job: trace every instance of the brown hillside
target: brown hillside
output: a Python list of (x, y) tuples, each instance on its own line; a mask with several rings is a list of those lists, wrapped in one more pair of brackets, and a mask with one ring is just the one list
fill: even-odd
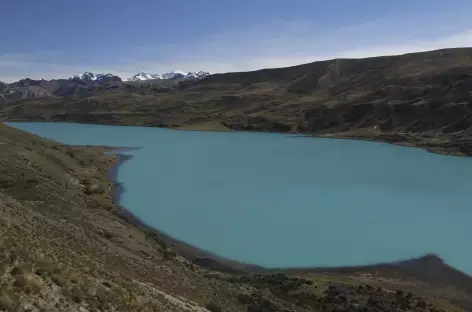
[(445, 153), (470, 154), (472, 150), (469, 137), (471, 130), (472, 48), (459, 48), (419, 53), (362, 59), (337, 59), (284, 68), (212, 75), (198, 82), (180, 83), (170, 87), (157, 86), (152, 83), (137, 85), (126, 83), (91, 90), (55, 98), (20, 100), (3, 104), (0, 109), (0, 119), (5, 120), (36, 120), (88, 122), (110, 124), (125, 124), (196, 129), (228, 128), (238, 130), (292, 132), (393, 141), (404, 144), (423, 146)]

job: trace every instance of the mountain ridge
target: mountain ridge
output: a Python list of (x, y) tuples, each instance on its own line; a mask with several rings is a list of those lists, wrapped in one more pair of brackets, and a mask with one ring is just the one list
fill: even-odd
[(74, 95), (79, 96), (90, 95), (101, 90), (108, 90), (120, 88), (139, 88), (152, 86), (156, 89), (163, 91), (181, 84), (185, 84), (192, 83), (210, 76), (210, 73), (202, 71), (185, 73), (181, 71), (174, 71), (161, 74), (152, 74), (144, 72), (139, 73), (125, 80), (114, 74), (98, 74), (86, 71), (83, 73), (66, 78), (62, 78), (47, 80), (43, 79), (37, 80), (29, 78), (24, 78), (18, 81), (10, 83), (0, 83), (0, 103), (11, 102), (27, 99), (39, 98), (73, 96)]
[[(162, 73), (163, 74), (154, 74), (147, 72), (140, 72), (128, 78), (124, 79), (118, 76), (109, 73), (105, 74), (101, 73), (98, 74), (86, 71), (83, 73), (72, 76), (67, 79), (71, 80), (94, 81), (99, 81), (108, 78), (108, 79), (113, 78), (118, 81), (118, 77), (120, 81), (141, 81), (157, 79), (176, 79), (180, 78), (189, 79), (201, 79), (206, 77), (210, 75), (210, 73), (205, 71), (187, 72), (182, 71), (178, 70), (174, 70), (174, 71)], [(62, 80), (60, 79), (51, 79), (54, 80)]]
[[(117, 81), (122, 81), (122, 79), (118, 76), (109, 73), (105, 74), (96, 74), (89, 72), (85, 71), (87, 72), (69, 77), (69, 80), (90, 81), (98, 82)], [(61, 80), (59, 79), (52, 79), (55, 80)]]
[(36, 99), (27, 103), (21, 111), (15, 108), (15, 104), (6, 105), (0, 118), (4, 120), (38, 120), (87, 122), (123, 125), (135, 125), (207, 130), (216, 129), (301, 133), (320, 136), (341, 137), (386, 141), (399, 144), (424, 147), (432, 151), (450, 154), (472, 155), (472, 111), (472, 48), (455, 48), (391, 56), (387, 56), (359, 59), (335, 59), (282, 68), (262, 69), (258, 71), (215, 74), (196, 80), (185, 80), (177, 79), (124, 82), (100, 86), (100, 88), (82, 87), (70, 97)]
[(173, 71), (161, 74), (152, 74), (148, 72), (141, 72), (130, 77), (124, 81), (141, 81), (157, 79), (176, 79), (180, 78), (187, 79), (201, 79), (207, 77), (211, 73), (202, 71), (193, 72), (189, 72), (185, 73), (186, 72), (175, 70), (177, 71)]

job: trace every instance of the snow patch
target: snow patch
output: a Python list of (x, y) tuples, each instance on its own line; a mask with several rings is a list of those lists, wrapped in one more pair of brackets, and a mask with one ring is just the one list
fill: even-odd
[(163, 80), (172, 79), (176, 79), (180, 78), (187, 79), (201, 79), (210, 75), (210, 73), (202, 71), (185, 73), (185, 72), (178, 70), (173, 71), (161, 74), (153, 74), (146, 72), (142, 72), (135, 75), (125, 80), (128, 81), (139, 81), (155, 79), (165, 79)]

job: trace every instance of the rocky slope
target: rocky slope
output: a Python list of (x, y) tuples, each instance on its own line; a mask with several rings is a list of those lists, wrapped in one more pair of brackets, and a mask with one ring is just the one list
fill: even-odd
[(210, 75), (208, 72), (191, 72), (185, 73), (178, 71), (161, 74), (138, 73), (126, 81), (122, 81), (120, 77), (110, 74), (98, 74), (87, 72), (73, 76), (67, 79), (37, 80), (26, 78), (16, 82), (8, 84), (0, 82), (0, 103), (16, 103), (23, 100), (38, 99), (57, 98), (65, 100), (74, 99), (84, 99), (88, 97), (111, 93), (119, 94), (136, 92), (138, 88), (142, 92), (147, 89), (149, 93), (158, 92), (167, 92), (180, 86), (194, 83)]
[(107, 148), (71, 147), (55, 143), (0, 124), (0, 311), (187, 311), (191, 312), (246, 311), (374, 311), (463, 312), (472, 310), (472, 279), (443, 264), (440, 259), (433, 256), (401, 263), (358, 268), (289, 270), (268, 270), (246, 266), (231, 266), (231, 262), (212, 257), (197, 256), (188, 246), (172, 245), (166, 237), (150, 229), (134, 225), (112, 201), (111, 192), (113, 184), (107, 177), (107, 171), (116, 161), (115, 157), (102, 154)]
[(20, 99), (3, 106), (0, 115), (1, 120), (40, 120), (90, 122), (109, 124), (125, 124), (200, 129), (224, 128), (240, 130), (294, 132), (339, 137), (349, 137), (388, 141), (409, 145), (422, 146), (438, 152), (464, 155), (472, 153), (470, 134), (472, 130), (471, 98), (472, 82), (472, 48), (459, 48), (395, 56), (379, 57), (363, 59), (340, 59), (317, 62), (291, 67), (238, 73), (216, 74), (195, 82), (161, 85), (143, 82), (85, 92), (73, 97), (40, 99), (26, 102)]
[(90, 73), (84, 73), (84, 74), (72, 77), (68, 79), (44, 80), (35, 80), (28, 78), (9, 84), (0, 85), (0, 103), (14, 103), (18, 101), (33, 99), (56, 98), (62, 98), (74, 95), (81, 96), (95, 92), (112, 88), (118, 86), (121, 81), (119, 77), (108, 74), (106, 75), (97, 75)]

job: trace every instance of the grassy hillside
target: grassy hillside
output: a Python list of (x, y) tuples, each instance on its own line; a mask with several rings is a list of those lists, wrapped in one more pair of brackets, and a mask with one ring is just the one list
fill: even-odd
[(107, 179), (107, 171), (117, 160), (112, 156), (103, 155), (104, 148), (69, 147), (0, 124), (0, 311), (258, 311), (432, 311), (463, 312), (472, 309), (472, 279), (446, 266), (434, 256), (403, 263), (360, 268), (304, 270), (264, 270), (260, 268), (242, 267), (250, 271), (229, 270), (228, 262), (219, 263), (217, 258), (198, 257), (186, 246), (172, 244), (158, 232), (132, 225), (111, 199), (112, 182)]
[(55, 97), (14, 101), (0, 106), (0, 120), (38, 120), (91, 122), (95, 123), (137, 125), (198, 129), (225, 128), (241, 130), (290, 132), (391, 141), (406, 144), (426, 147), (439, 152), (459, 154), (472, 154), (470, 135), (472, 128), (471, 99), (472, 81), (472, 48), (459, 48), (395, 56), (361, 59), (337, 59), (284, 68), (212, 75), (198, 82), (184, 83), (163, 86), (154, 81), (147, 83), (123, 83), (97, 88), (85, 89), (72, 95), (62, 96), (56, 92)]

